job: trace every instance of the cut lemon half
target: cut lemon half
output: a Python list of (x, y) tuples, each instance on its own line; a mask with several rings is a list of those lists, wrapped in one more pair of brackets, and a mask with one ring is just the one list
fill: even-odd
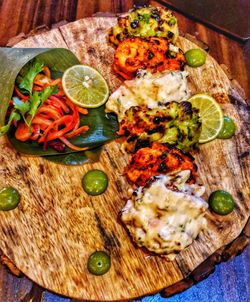
[(109, 94), (109, 89), (107, 84), (105, 80), (101, 74), (95, 69), (89, 66), (83, 65), (74, 65), (65, 71), (62, 78), (62, 83), (63, 89), (67, 97), (74, 103), (79, 106), (87, 108), (94, 108), (98, 107), (102, 105), (107, 101)]
[(223, 112), (220, 106), (216, 101), (214, 98), (209, 95), (201, 93), (202, 94), (197, 94), (192, 96), (188, 101), (192, 104), (193, 107), (199, 109), (202, 124), (202, 128), (201, 133), (199, 140), (199, 143), (203, 143), (208, 142), (216, 138), (222, 128), (223, 124), (223, 116), (224, 118)]

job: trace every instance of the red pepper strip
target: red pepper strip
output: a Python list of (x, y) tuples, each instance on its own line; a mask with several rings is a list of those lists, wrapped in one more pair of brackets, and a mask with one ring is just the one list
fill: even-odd
[(41, 129), (39, 125), (37, 124), (35, 124), (31, 126), (32, 134), (30, 138), (32, 140), (37, 140), (41, 134), (40, 131)]
[(46, 66), (44, 66), (43, 69), (44, 74), (49, 78), (51, 78), (51, 74), (50, 69)]
[(56, 96), (57, 95), (52, 95), (52, 97), (51, 95), (47, 101), (49, 104), (53, 104), (52, 103), (57, 106), (61, 108), (62, 108), (62, 109), (65, 113), (69, 113), (69, 109), (65, 102), (66, 101), (63, 101)]
[(18, 125), (18, 126), (15, 132), (15, 138), (18, 140), (23, 141), (23, 142), (28, 140), (31, 137), (32, 133), (30, 133), (28, 127), (24, 122), (20, 122)]
[(82, 114), (87, 115), (88, 114), (88, 110), (87, 109), (76, 106), (76, 107), (79, 113), (80, 112)]
[(60, 140), (71, 149), (77, 151), (83, 151), (89, 149), (88, 147), (81, 148), (76, 146), (71, 143), (63, 136), (58, 138), (60, 139)]
[(61, 108), (61, 107), (58, 106), (52, 102), (48, 103), (46, 101), (47, 104), (56, 110), (57, 110), (58, 113), (62, 116), (65, 114)]
[(50, 120), (49, 121), (48, 117), (37, 114), (32, 121), (32, 124), (39, 124), (41, 127), (42, 130), (42, 125), (46, 126), (47, 127), (49, 126), (54, 122)]
[(18, 97), (24, 101), (25, 103), (29, 98), (29, 96), (26, 96), (20, 92), (20, 91), (15, 85), (14, 89)]
[(48, 116), (52, 119), (55, 120), (56, 120), (63, 116), (55, 109), (50, 106), (41, 106), (38, 111), (37, 113), (39, 114), (40, 113), (44, 114)]
[(66, 138), (71, 138), (75, 136), (80, 134), (89, 130), (89, 127), (86, 125), (85, 125), (81, 127), (68, 133), (63, 136)]
[[(45, 138), (46, 138), (47, 141), (56, 139), (57, 138), (58, 138), (73, 128), (71, 127), (72, 121), (72, 116), (68, 115), (66, 115), (55, 121), (45, 130), (43, 136), (38, 140), (39, 144), (40, 142), (44, 142)], [(62, 126), (60, 125), (65, 125), (65, 127), (59, 131), (48, 133), (56, 126)], [(48, 137), (48, 138), (45, 137), (49, 136)]]
[(80, 121), (80, 119), (79, 114), (75, 105), (70, 101), (66, 98), (66, 103), (71, 109), (73, 113), (73, 120), (75, 123), (74, 128), (73, 126), (73, 130), (75, 130), (79, 127)]

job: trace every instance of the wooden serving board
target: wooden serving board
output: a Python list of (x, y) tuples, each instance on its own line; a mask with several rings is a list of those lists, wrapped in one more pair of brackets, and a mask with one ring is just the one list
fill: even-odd
[[(208, 56), (205, 66), (195, 69), (187, 68), (190, 74), (190, 86), (193, 92), (206, 92), (213, 95), (220, 101), (226, 114), (234, 118), (237, 125), (237, 134), (231, 140), (216, 140), (202, 146), (194, 155), (199, 168), (200, 177), (206, 188), (206, 198), (213, 190), (224, 189), (233, 194), (236, 204), (235, 210), (229, 215), (224, 217), (207, 212), (208, 229), (197, 238), (194, 243), (179, 254), (174, 261), (169, 262), (163, 257), (152, 255), (134, 245), (119, 218), (119, 212), (126, 203), (128, 184), (122, 174), (129, 157), (122, 151), (118, 142), (112, 142), (104, 147), (100, 162), (76, 167), (58, 165), (40, 158), (22, 155), (14, 151), (5, 138), (1, 138), (0, 166), (0, 186), (15, 186), (22, 196), (20, 206), (15, 210), (8, 212), (0, 212), (0, 248), (5, 255), (11, 259), (24, 274), (43, 287), (63, 295), (86, 300), (123, 300), (154, 293), (164, 288), (178, 284), (188, 277), (199, 265), (214, 254), (217, 250), (233, 241), (242, 231), (249, 217), (250, 212), (249, 175), (249, 110), (239, 87), (233, 86), (224, 71), (212, 57)], [(88, 64), (97, 68), (107, 80), (112, 91), (122, 83), (111, 70), (114, 51), (106, 42), (106, 33), (108, 28), (115, 24), (115, 19), (111, 17), (98, 17), (83, 19), (26, 39), (15, 45), (15, 47), (65, 47), (73, 51), (83, 64)], [(110, 182), (107, 191), (102, 195), (95, 197), (88, 196), (82, 189), (81, 182), (84, 173), (93, 168), (103, 169), (108, 175)], [(107, 250), (111, 253), (112, 265), (110, 271), (102, 276), (93, 276), (87, 270), (87, 260), (90, 254), (97, 250)], [(184, 51), (197, 46), (181, 36), (178, 43)]]

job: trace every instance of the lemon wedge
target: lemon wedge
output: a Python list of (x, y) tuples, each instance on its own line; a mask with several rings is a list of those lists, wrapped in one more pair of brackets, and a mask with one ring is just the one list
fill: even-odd
[(219, 104), (218, 103), (214, 98), (209, 95), (204, 93), (200, 93), (200, 94), (193, 95), (188, 101), (192, 104), (193, 107), (199, 109), (202, 124), (202, 128), (201, 133), (199, 140), (199, 143), (205, 143), (210, 141), (216, 138), (222, 128), (223, 124), (223, 119), (224, 117), (223, 112)]
[(95, 69), (89, 66), (83, 65), (74, 65), (65, 71), (62, 78), (62, 83), (63, 89), (67, 97), (75, 104), (82, 107), (89, 108), (94, 108), (98, 107), (102, 105), (107, 101), (109, 94), (109, 89), (107, 83), (101, 74)]

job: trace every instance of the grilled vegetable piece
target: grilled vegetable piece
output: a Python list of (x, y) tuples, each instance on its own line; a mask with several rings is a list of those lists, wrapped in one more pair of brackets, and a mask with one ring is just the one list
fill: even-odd
[(152, 73), (161, 72), (167, 70), (183, 70), (186, 61), (185, 57), (183, 53), (179, 48), (172, 45), (166, 38), (155, 37), (151, 37), (145, 38), (137, 37), (135, 38), (129, 38), (121, 42), (116, 50), (114, 58), (113, 67), (114, 71), (124, 78), (127, 79), (133, 79), (141, 69), (146, 69)]
[(186, 154), (179, 150), (174, 148), (169, 148), (168, 146), (155, 142), (153, 142), (151, 147), (147, 147), (139, 149), (131, 158), (129, 163), (124, 172), (129, 181), (139, 186), (144, 186), (152, 176), (169, 173), (175, 171), (190, 170), (190, 177), (188, 181), (189, 183), (193, 183), (195, 181), (197, 174), (197, 167), (194, 162), (194, 158), (190, 155)]
[(167, 103), (165, 107), (150, 109), (144, 106), (140, 107), (132, 107), (126, 111), (125, 115), (120, 124), (120, 128), (117, 134), (125, 136), (124, 146), (127, 151), (132, 153), (136, 151), (140, 148), (150, 146), (150, 143), (156, 141), (160, 143), (167, 143), (170, 145), (182, 150), (182, 151), (187, 152), (197, 147), (201, 130), (201, 124), (199, 116), (199, 110), (192, 107), (191, 103), (185, 101), (180, 103), (174, 102)]
[(129, 37), (135, 36), (136, 37), (147, 37), (151, 36), (164, 37), (175, 43), (178, 36), (178, 30), (177, 19), (173, 16), (172, 12), (163, 8), (151, 7), (144, 7), (142, 8), (133, 9), (127, 13), (123, 15), (118, 17), (117, 24), (113, 27), (110, 30), (108, 38), (109, 42), (115, 46), (118, 46), (120, 42)]
[(138, 246), (143, 246), (149, 250), (158, 254), (163, 254), (168, 255), (169, 260), (173, 260), (175, 255), (193, 242), (197, 236), (207, 225), (204, 215), (209, 205), (200, 197), (204, 192), (204, 187), (197, 184), (190, 185), (185, 182), (188, 171), (182, 171), (177, 174), (168, 176), (164, 175), (160, 175), (152, 178), (149, 183), (145, 186), (137, 188), (131, 195), (125, 206), (121, 212), (121, 218), (133, 239)]

